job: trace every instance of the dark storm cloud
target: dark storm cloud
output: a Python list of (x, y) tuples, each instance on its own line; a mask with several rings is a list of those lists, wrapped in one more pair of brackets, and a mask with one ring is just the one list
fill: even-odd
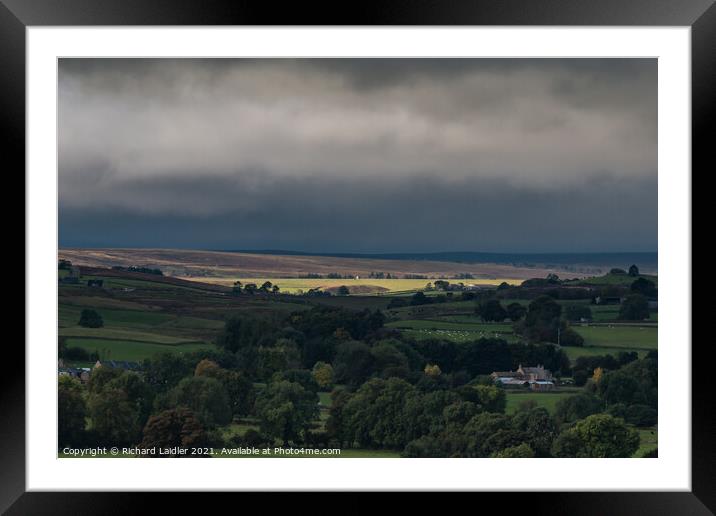
[[(312, 251), (375, 252), (396, 248), (415, 251), (480, 249), (486, 251), (518, 252), (526, 249), (536, 252), (564, 249), (575, 251), (599, 251), (605, 249), (651, 250), (656, 239), (656, 179), (622, 180), (596, 175), (589, 188), (547, 190), (515, 187), (500, 179), (480, 180), (471, 178), (450, 183), (431, 177), (414, 178), (408, 184), (388, 179), (377, 185), (371, 180), (361, 179), (275, 178), (262, 180), (225, 178), (156, 179), (130, 183), (103, 196), (106, 200), (103, 206), (89, 209), (64, 209), (59, 213), (66, 245), (199, 247), (204, 248), (276, 248)], [(212, 199), (214, 210), (203, 210), (204, 199)], [(130, 206), (120, 201), (124, 198), (134, 200)]]
[(70, 60), (60, 62), (60, 236), (62, 245), (130, 245), (229, 248), (286, 248), (319, 251), (373, 252), (456, 250), (515, 251), (568, 251), (653, 250), (656, 246), (656, 60), (484, 60), (453, 59), (355, 60)]

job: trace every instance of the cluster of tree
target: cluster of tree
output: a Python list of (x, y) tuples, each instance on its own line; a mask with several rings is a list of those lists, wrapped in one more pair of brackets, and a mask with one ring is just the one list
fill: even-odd
[[(584, 356), (577, 358), (572, 369), (572, 376), (577, 386), (584, 386), (597, 368), (604, 370), (615, 370), (638, 359), (638, 353), (633, 351), (619, 352), (616, 356), (608, 354), (604, 355)], [(649, 352), (648, 357), (652, 358), (656, 356), (654, 352)]]
[(392, 275), (390, 274), (392, 273), (376, 272), (372, 272), (369, 274), (369, 278), (382, 279), (393, 279), (397, 277), (398, 276)]
[[(427, 296), (420, 290), (410, 297), (410, 301), (405, 305), (417, 306), (431, 304), (435, 304), (444, 303), (455, 299), (452, 292), (447, 292), (446, 294), (442, 294)], [(402, 300), (398, 302), (402, 303)], [(401, 299), (399, 298), (393, 298), (396, 299)]]
[[(217, 362), (224, 361), (236, 366), (235, 357), (220, 354), (215, 361), (204, 357), (195, 363), (201, 354), (189, 356), (165, 353), (144, 362), (144, 371), (140, 373), (102, 366), (94, 369), (86, 387), (74, 378), (61, 377), (59, 381), (59, 433), (60, 445), (117, 446), (139, 445), (144, 447), (204, 445), (222, 442), (215, 428), (228, 424), (234, 417), (259, 416), (266, 437), (285, 437), (289, 427), (295, 429), (297, 424), (315, 419), (318, 385), (311, 380), (312, 390), (306, 388), (289, 373), (282, 373), (271, 378), (265, 389), (256, 392), (254, 385), (242, 371), (223, 367)], [(287, 407), (292, 424), (285, 423), (281, 426), (282, 418), (286, 418)], [(304, 399), (307, 406), (301, 406), (298, 399)]]
[(312, 288), (302, 294), (308, 297), (328, 297), (332, 295), (331, 293), (327, 291), (323, 291), (321, 287), (315, 287), (317, 288)]
[(72, 266), (72, 262), (68, 260), (62, 259), (61, 258), (58, 262), (58, 269), (61, 270), (70, 270)]
[(527, 310), (523, 305), (517, 302), (510, 303), (504, 308), (499, 299), (493, 298), (491, 299), (484, 299), (477, 304), (475, 311), (477, 315), (481, 317), (484, 322), (501, 322), (507, 319), (515, 323), (525, 317)]
[[(132, 372), (124, 372), (104, 367), (94, 369), (86, 388), (77, 380), (67, 376), (60, 377), (58, 388), (58, 437), (60, 446), (124, 446), (138, 443), (141, 436), (141, 431), (151, 412), (153, 397), (153, 391), (139, 374)], [(89, 427), (85, 424), (88, 419)]]
[(256, 380), (264, 380), (277, 371), (301, 368), (310, 369), (318, 362), (332, 363), (337, 354), (340, 344), (375, 337), (376, 332), (383, 327), (385, 316), (379, 311), (366, 310), (357, 312), (348, 310), (325, 307), (316, 307), (310, 310), (292, 313), (284, 320), (272, 320), (256, 317), (235, 317), (228, 320), (216, 341), (218, 347), (236, 356), (240, 368)]
[(232, 287), (232, 293), (236, 295), (248, 294), (253, 295), (257, 293), (269, 294), (267, 293), (278, 294), (280, 290), (279, 286), (273, 284), (269, 281), (265, 281), (261, 286), (257, 286), (257, 284), (253, 283), (242, 284), (242, 281), (235, 281)]
[(619, 268), (612, 268), (609, 272), (609, 274), (616, 275), (627, 275), (631, 277), (638, 277), (640, 274), (638, 266), (634, 264), (632, 264), (627, 271), (623, 269)]
[(461, 282), (457, 283), (451, 283), (448, 281), (443, 279), (439, 279), (427, 284), (425, 290), (431, 291), (432, 290), (438, 290), (448, 292), (452, 292), (456, 291), (458, 292), (465, 291), (466, 287), (464, 283)]
[[(656, 424), (657, 410), (657, 382), (658, 378), (656, 353), (652, 352), (640, 361), (631, 356), (620, 356), (618, 362), (611, 356), (583, 358), (575, 366), (575, 370), (579, 371), (591, 369), (592, 373), (586, 383), (584, 393), (558, 401), (554, 415), (560, 423), (570, 423), (596, 413), (603, 412), (619, 417), (636, 426), (650, 426)], [(613, 369), (606, 369), (605, 365), (609, 365)]]
[[(326, 427), (325, 440), (341, 447), (382, 448), (402, 450), (404, 456), (413, 457), (631, 457), (639, 445), (638, 432), (626, 425), (623, 418), (599, 410), (602, 401), (592, 394), (578, 395), (568, 399), (558, 417), (552, 417), (545, 408), (525, 407), (512, 416), (505, 414), (505, 392), (498, 387), (475, 382), (453, 389), (411, 384), (401, 379), (371, 379), (355, 391), (337, 390), (332, 393), (333, 401)], [(582, 409), (581, 399), (588, 396), (589, 409)], [(584, 413), (583, 418), (573, 416)]]
[(570, 374), (570, 362), (564, 351), (551, 344), (538, 344), (508, 343), (502, 339), (492, 338), (482, 338), (478, 340), (458, 343), (450, 340), (434, 339), (423, 339), (411, 343), (411, 347), (425, 363), (437, 365), (443, 373), (453, 374), (465, 382), (479, 375), (487, 375), (495, 371), (515, 370), (520, 364), (541, 364), (557, 374)]
[(113, 266), (112, 269), (122, 271), (135, 272), (163, 276), (163, 272), (158, 268), (154, 268), (139, 266), (130, 266), (126, 267), (120, 266)]
[(639, 277), (630, 285), (630, 289), (633, 293), (642, 295), (648, 298), (654, 298), (658, 297), (658, 290), (655, 283), (652, 281), (643, 277)]
[(384, 448), (402, 450), (411, 442), (443, 426), (443, 411), (451, 411), (470, 410), (474, 412), (505, 412), (505, 392), (495, 386), (475, 385), (464, 386), (458, 389), (425, 389), (398, 378), (384, 379), (372, 379), (353, 392), (342, 390), (334, 391), (330, 415), (326, 425), (328, 437), (337, 441), (341, 447)]
[[(146, 447), (163, 445), (184, 446), (185, 426), (191, 434), (190, 442), (216, 446), (226, 444), (216, 429), (237, 418), (251, 417), (259, 419), (260, 431), (247, 436), (251, 443), (271, 443), (277, 440), (296, 443), (303, 442), (306, 432), (316, 419), (318, 403), (317, 390), (331, 387), (333, 383), (332, 365), (323, 363), (315, 365), (313, 371), (294, 369), (283, 369), (272, 374), (263, 386), (256, 387), (242, 368), (240, 360), (235, 354), (227, 352), (203, 352), (184, 355), (165, 353), (145, 361), (142, 375), (100, 367), (93, 374), (85, 407), (90, 423), (80, 442), (92, 442), (98, 445), (134, 442)], [(122, 394), (113, 388), (97, 386), (107, 384), (105, 377), (131, 379), (133, 389)], [(119, 435), (109, 431), (109, 420), (131, 430)], [(72, 383), (72, 392), (82, 388), (79, 383)], [(123, 400), (132, 402), (128, 406)]]
[(292, 369), (312, 369), (318, 362), (332, 365), (335, 382), (357, 386), (372, 377), (387, 378), (393, 376), (415, 382), (422, 378), (425, 364), (437, 365), (443, 373), (464, 377), (463, 383), (477, 375), (516, 368), (520, 363), (539, 363), (558, 373), (569, 374), (569, 361), (564, 351), (549, 343), (509, 344), (502, 339), (488, 338), (462, 343), (439, 339), (413, 340), (397, 331), (382, 327), (386, 317), (379, 311), (353, 311), (335, 308), (317, 307), (312, 309), (293, 313), (284, 321), (275, 321), (254, 317), (236, 317), (227, 321), (216, 342), (218, 347), (237, 357), (238, 367), (255, 380), (264, 381), (277, 371)]
[(562, 282), (559, 277), (559, 276), (553, 273), (549, 273), (545, 278), (534, 278), (528, 279), (522, 282), (520, 286), (524, 288), (542, 287), (549, 286), (553, 286), (560, 285)]
[(80, 315), (80, 318), (78, 322), (79, 326), (90, 328), (99, 328), (104, 326), (103, 318), (98, 312), (92, 309), (83, 309)]
[(58, 358), (71, 361), (78, 361), (87, 362), (99, 360), (99, 353), (95, 351), (93, 352), (88, 352), (85, 348), (73, 346), (68, 346), (66, 337), (58, 337)]
[(344, 446), (401, 449), (407, 457), (631, 457), (639, 447), (638, 432), (630, 426), (649, 426), (656, 423), (656, 360), (650, 357), (640, 361), (633, 361), (620, 370), (597, 373), (585, 392), (560, 400), (552, 417), (547, 410), (528, 404), (512, 416), (504, 415), (505, 395), (503, 390), (479, 378), (457, 387), (434, 382), (420, 382), (413, 384), (397, 378), (369, 380), (354, 392), (334, 390), (331, 412), (327, 425), (327, 437)]
[(579, 334), (570, 327), (568, 322), (562, 318), (562, 306), (549, 296), (540, 296), (529, 304), (524, 318), (514, 323), (513, 328), (516, 333), (523, 336), (529, 342), (547, 342), (556, 343), (562, 346), (583, 346), (584, 340)]
[[(217, 429), (236, 419), (255, 418), (258, 428), (232, 440), (231, 444), (247, 446), (278, 442), (297, 445), (384, 448), (399, 450), (406, 456), (478, 457), (577, 456), (630, 456), (634, 451), (634, 432), (624, 422), (644, 426), (656, 418), (656, 359), (651, 356), (641, 361), (630, 355), (577, 364), (585, 371), (591, 370), (582, 398), (570, 401), (552, 417), (544, 410), (528, 406), (513, 416), (505, 415), (505, 391), (488, 376), (494, 370), (511, 370), (521, 363), (541, 363), (558, 375), (570, 372), (569, 360), (561, 349), (551, 343), (510, 344), (499, 338), (460, 343), (438, 339), (414, 340), (384, 326), (385, 319), (381, 311), (315, 307), (272, 318), (253, 316), (230, 317), (217, 339), (218, 350), (183, 354), (165, 353), (144, 361), (141, 373), (122, 371), (103, 366), (95, 369), (86, 387), (71, 378), (61, 377), (59, 391), (60, 445), (113, 446), (220, 446), (225, 440)], [(315, 430), (319, 404), (317, 392), (332, 389), (333, 405), (324, 431)], [(525, 314), (544, 309), (539, 303)]]
[(643, 294), (631, 294), (624, 299), (620, 305), (618, 318), (621, 320), (641, 321), (650, 317), (649, 304), (648, 300)]

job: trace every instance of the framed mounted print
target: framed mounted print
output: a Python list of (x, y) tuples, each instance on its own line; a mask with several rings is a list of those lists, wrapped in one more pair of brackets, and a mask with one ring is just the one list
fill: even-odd
[(569, 513), (631, 513), (635, 506), (652, 514), (707, 513), (714, 508), (712, 394), (702, 350), (692, 345), (692, 172), (707, 155), (706, 135), (712, 122), (714, 8), (707, 2), (613, 5), (599, 2), (584, 8), (549, 2), (509, 2), (505, 11), (481, 4), (368, 10), (349, 20), (324, 10), (320, 16), (229, 7), (209, 12), (193, 6), (167, 13), (108, 2), (93, 10), (35, 2), (2, 6), (4, 118), (14, 143), (9, 150), (26, 173), (26, 340), (9, 380), (3, 463), (9, 513), (76, 511), (91, 500), (99, 512), (136, 510), (139, 498), (81, 491), (528, 491), (533, 506), (548, 509), (558, 501)]

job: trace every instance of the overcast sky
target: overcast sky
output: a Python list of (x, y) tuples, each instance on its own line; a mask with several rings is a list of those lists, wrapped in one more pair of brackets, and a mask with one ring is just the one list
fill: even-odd
[(571, 252), (656, 251), (657, 242), (657, 60), (595, 59), (567, 60), (543, 59), (217, 59), (195, 60), (61, 59), (59, 69), (59, 194), (61, 246), (132, 246), (231, 249), (282, 249), (321, 252), (425, 252), (438, 251)]

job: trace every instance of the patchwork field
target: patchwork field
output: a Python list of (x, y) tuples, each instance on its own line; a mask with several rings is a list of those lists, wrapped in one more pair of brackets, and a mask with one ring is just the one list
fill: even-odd
[[(140, 361), (160, 352), (189, 352), (213, 347), (216, 334), (223, 327), (225, 316), (252, 308), (252, 301), (232, 299), (222, 293), (178, 285), (147, 280), (115, 278), (108, 276), (102, 276), (104, 283), (101, 289), (89, 288), (85, 285), (60, 285), (58, 301), (58, 334), (65, 338), (67, 347), (79, 347), (91, 353), (97, 352), (101, 359)], [(99, 328), (80, 327), (78, 323), (83, 309), (93, 309), (102, 316), (103, 326)], [(276, 309), (280, 310), (284, 308), (282, 303), (276, 303)], [(287, 308), (293, 310), (301, 308), (289, 304)], [(101, 277), (87, 275), (82, 280)]]
[[(501, 337), (509, 342), (516, 342), (522, 340), (514, 332), (510, 321), (502, 323), (485, 323), (475, 313), (475, 301), (457, 301), (425, 305), (404, 307), (387, 311), (393, 319), (385, 325), (397, 329), (416, 339), (441, 338), (452, 340), (456, 342), (466, 342), (482, 337)], [(590, 356), (610, 354), (615, 355), (622, 351), (636, 351), (641, 358), (650, 350), (657, 349), (658, 339), (658, 327), (656, 323), (656, 312), (652, 313), (648, 322), (627, 324), (616, 321), (619, 307), (590, 305), (588, 301), (559, 301), (565, 307), (572, 304), (588, 304), (596, 321), (587, 325), (574, 324), (573, 328), (585, 338), (585, 345), (581, 347), (566, 347), (562, 348), (572, 361), (581, 356)], [(528, 300), (503, 300), (504, 305), (515, 302), (525, 305), (529, 304)]]

